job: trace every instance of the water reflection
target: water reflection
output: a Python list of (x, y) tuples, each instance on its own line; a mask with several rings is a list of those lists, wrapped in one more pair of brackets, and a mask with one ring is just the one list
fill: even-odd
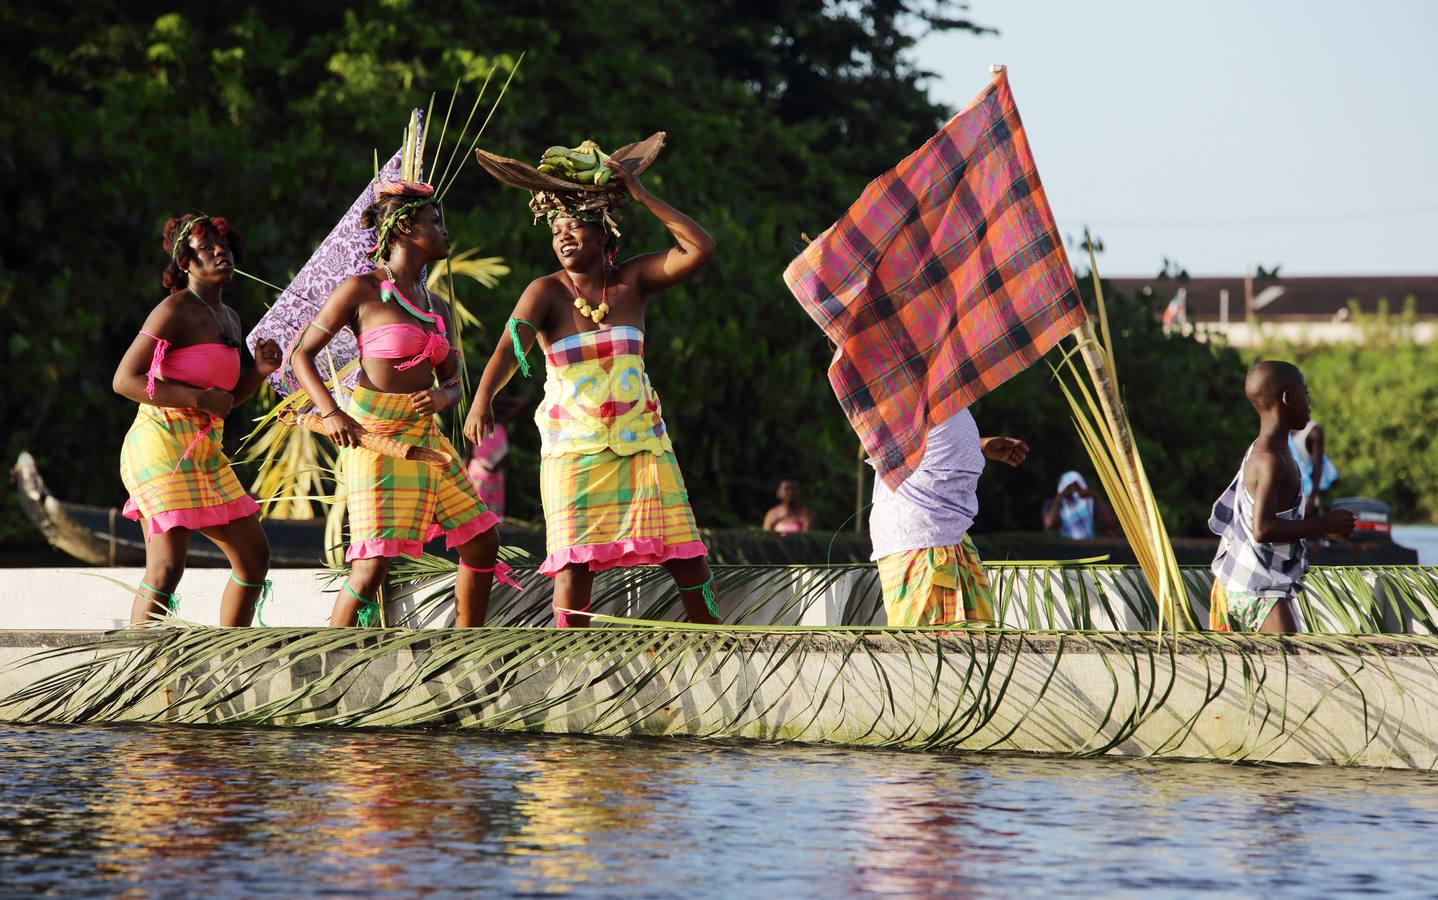
[(877, 893), (925, 897), (975, 895), (985, 879), (1006, 862), (1008, 855), (1003, 833), (984, 824), (984, 812), (969, 789), (969, 780), (932, 766), (919, 771), (876, 777), (864, 794), (862, 842), (859, 847), (856, 875), (861, 889)]
[(1425, 773), (866, 752), (840, 749), (411, 732), (45, 728), (0, 728), (0, 871), (6, 892), (251, 896), (260, 893), (408, 896), (423, 892), (653, 896), (885, 894), (919, 897), (1111, 892), (1256, 894), (1430, 891), (1437, 872), (1425, 836), (1438, 820), (1438, 778)]
[(515, 888), (522, 892), (567, 891), (590, 882), (606, 865), (603, 855), (590, 848), (591, 838), (597, 835), (647, 831), (653, 813), (668, 802), (662, 790), (670, 771), (662, 762), (647, 768), (644, 778), (636, 777), (633, 754), (615, 752), (613, 745), (596, 742), (554, 741), (550, 746), (538, 745), (516, 784), (521, 798), (514, 807), (521, 824), (509, 849), (516, 858)]

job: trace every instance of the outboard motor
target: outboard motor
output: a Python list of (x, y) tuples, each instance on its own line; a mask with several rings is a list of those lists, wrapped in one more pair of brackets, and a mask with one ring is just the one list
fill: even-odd
[(1353, 497), (1336, 499), (1329, 506), (1334, 509), (1347, 509), (1354, 513), (1356, 520), (1351, 540), (1357, 542), (1392, 543), (1388, 504), (1371, 498)]

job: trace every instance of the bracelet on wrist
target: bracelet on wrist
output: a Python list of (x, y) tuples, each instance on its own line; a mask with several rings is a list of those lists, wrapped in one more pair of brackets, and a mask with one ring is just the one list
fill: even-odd
[(336, 407), (336, 408), (327, 413), (321, 415), (321, 420), (326, 419), (335, 414), (341, 412), (341, 407)]

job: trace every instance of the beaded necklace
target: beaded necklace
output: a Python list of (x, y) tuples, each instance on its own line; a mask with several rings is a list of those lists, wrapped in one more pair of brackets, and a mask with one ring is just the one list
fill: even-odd
[(394, 275), (387, 262), (381, 263), (387, 277), (380, 285), (381, 298), (383, 302), (395, 301), (410, 315), (422, 321), (435, 326), (440, 334), (444, 334), (446, 329), (442, 316), (434, 312), (432, 298), (423, 280), (417, 282), (426, 302), (427, 312), (419, 309), (410, 302), (399, 289)]
[(602, 321), (610, 310), (607, 300), (607, 287), (608, 267), (604, 265), (601, 300), (598, 307), (591, 307), (588, 300), (581, 296), (576, 284), (566, 271), (565, 278), (569, 283), (574, 295), (574, 306), (581, 314), (590, 319), (598, 326), (602, 327)]

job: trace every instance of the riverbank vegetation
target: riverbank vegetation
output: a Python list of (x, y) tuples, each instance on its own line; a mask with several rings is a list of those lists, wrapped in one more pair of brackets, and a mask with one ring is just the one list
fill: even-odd
[[(471, 97), (492, 67), (504, 78), (521, 50), (529, 54), (483, 142), (498, 153), (530, 159), (546, 146), (589, 137), (613, 147), (664, 129), (670, 143), (645, 182), (709, 228), (721, 251), (702, 277), (655, 300), (648, 323), (649, 363), (701, 522), (718, 527), (757, 524), (780, 477), (800, 477), (820, 528), (837, 529), (855, 510), (857, 444), (824, 377), (832, 349), (785, 290), (780, 274), (802, 239), (828, 226), (873, 178), (922, 143), (952, 111), (933, 101), (910, 53), (917, 36), (933, 29), (973, 32), (975, 87), (985, 75), (981, 27), (955, 2), (807, 2), (764, 6), (662, 2), (634, 7), (618, 18), (593, 5), (555, 2), (514, 12), (467, 0), (429, 17), (405, 1), (365, 8), (322, 0), (272, 14), (139, 3), (116, 9), (62, 0), (0, 12), (0, 70), (17, 90), (0, 113), (0, 302), (8, 327), (0, 345), (0, 447), (9, 459), (28, 447), (60, 497), (117, 506), (124, 500), (115, 458), (134, 409), (108, 389), (114, 364), (159, 296), (160, 227), (168, 216), (193, 208), (226, 215), (247, 238), (248, 269), (281, 285), (298, 269), (371, 173), (373, 151), (390, 152), (407, 110), (458, 82)], [(1175, 534), (1195, 533), (1235, 467), (1251, 427), (1241, 388), (1243, 363), (1236, 352), (1161, 333), (1146, 307), (1115, 298), (1110, 308), (1126, 402), (1165, 519)], [(984, 431), (1022, 436), (1036, 449), (1027, 465), (984, 480), (979, 531), (1034, 529), (1062, 470), (1087, 467), (1066, 406), (1047, 366), (1037, 366), (985, 400), (975, 410)], [(554, 267), (546, 233), (531, 224), (523, 195), (468, 169), (445, 200), (455, 245), (502, 258), (513, 270), (495, 287), (459, 286), (482, 327), (466, 329), (464, 344), (471, 367), (485, 360), (516, 296), (530, 279)], [(522, 423), (513, 430), (509, 499), (514, 516), (537, 516), (537, 435)], [(651, 217), (632, 213), (623, 224), (625, 253), (660, 247), (665, 237)], [(235, 283), (226, 294), (249, 327), (271, 298), (253, 283)], [(0, 543), (37, 540), (8, 492), (0, 509)], [(232, 446), (261, 411), (253, 405), (233, 413), (227, 427)], [(539, 387), (529, 382), (510, 389), (528, 395), (527, 418)]]

